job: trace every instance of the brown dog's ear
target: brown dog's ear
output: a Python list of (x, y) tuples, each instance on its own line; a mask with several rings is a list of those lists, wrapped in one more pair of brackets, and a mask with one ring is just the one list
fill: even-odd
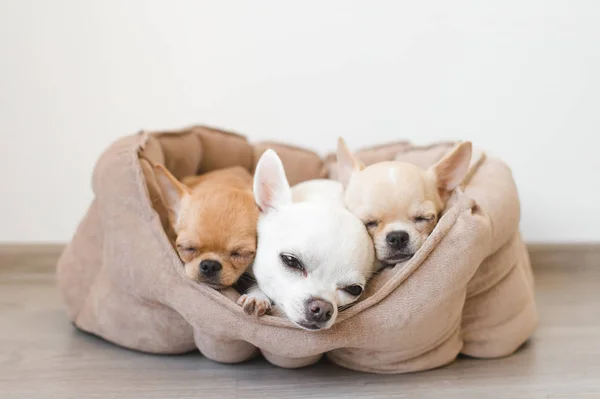
[(363, 170), (365, 167), (363, 163), (349, 150), (344, 139), (340, 136), (338, 140), (337, 153), (338, 179), (346, 189), (348, 184), (353, 173)]
[(438, 191), (443, 199), (447, 198), (448, 194), (461, 184), (468, 172), (472, 154), (472, 143), (467, 141), (459, 144), (449, 153), (434, 165), (430, 169), (436, 177)]
[(159, 186), (166, 205), (169, 211), (172, 224), (175, 224), (181, 210), (182, 201), (186, 196), (190, 195), (190, 189), (180, 182), (162, 165), (159, 164), (154, 166), (155, 177)]

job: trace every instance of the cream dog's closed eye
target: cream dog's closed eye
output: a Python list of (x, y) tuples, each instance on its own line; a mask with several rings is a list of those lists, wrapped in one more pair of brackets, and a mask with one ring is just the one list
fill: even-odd
[(300, 327), (311, 330), (325, 329), (332, 326), (338, 316), (338, 308), (351, 304), (359, 298), (368, 279), (374, 271), (374, 252), (371, 240), (363, 224), (344, 207), (341, 186), (338, 182), (320, 180), (307, 182), (290, 189), (281, 161), (274, 151), (268, 149), (259, 160), (256, 170), (254, 184), (255, 199), (260, 209), (257, 253), (252, 269), (257, 282), (238, 302), (248, 314), (263, 315), (273, 303), (280, 308), (287, 317)]
[(471, 142), (464, 142), (460, 144), (433, 166), (426, 170), (411, 164), (397, 161), (377, 163), (366, 167), (348, 150), (344, 140), (340, 137), (337, 150), (338, 176), (345, 189), (344, 199), (347, 208), (365, 224), (374, 242), (377, 259), (385, 265), (395, 265), (409, 260), (422, 245), (434, 228), (452, 191), (458, 187), (467, 174), (472, 152)]

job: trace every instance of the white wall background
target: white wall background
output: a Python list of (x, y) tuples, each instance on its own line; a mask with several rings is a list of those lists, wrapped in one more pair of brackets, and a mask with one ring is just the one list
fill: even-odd
[(399, 139), (421, 142), (444, 139), (470, 139), (511, 164), (523, 199), (522, 226), (526, 240), (563, 242), (600, 241), (600, 164), (598, 154), (600, 122), (600, 3), (596, 1), (395, 1), (391, 2), (313, 1), (88, 1), (0, 0), (0, 184), (0, 241), (67, 241), (91, 200), (90, 179), (95, 159), (115, 139), (142, 129), (177, 128), (196, 123), (217, 125), (247, 134), (253, 139), (280, 139), (323, 151), (333, 148), (337, 135), (344, 135), (352, 147)]

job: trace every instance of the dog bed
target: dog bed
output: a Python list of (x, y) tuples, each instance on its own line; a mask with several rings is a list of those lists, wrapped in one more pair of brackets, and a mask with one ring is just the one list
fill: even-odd
[[(371, 280), (363, 300), (340, 314), (332, 329), (315, 332), (302, 330), (276, 314), (256, 318), (246, 315), (234, 301), (241, 295), (232, 289), (218, 291), (186, 279), (181, 262), (172, 245), (174, 238), (153, 174), (151, 163), (163, 163), (177, 178), (239, 164), (252, 172), (261, 153), (268, 148), (276, 149), (282, 159), (291, 184), (334, 175), (334, 156), (320, 157), (312, 152), (276, 143), (251, 144), (243, 136), (207, 127), (195, 127), (176, 132), (140, 133), (117, 140), (100, 158), (93, 173), (94, 200), (57, 265), (57, 280), (71, 319), (77, 327), (124, 347), (157, 354), (177, 354), (199, 349), (204, 356), (219, 362), (232, 363), (245, 361), (260, 353), (271, 363), (284, 367), (298, 367), (316, 363), (324, 354), (332, 362), (351, 369), (380, 373), (401, 373), (435, 368), (453, 361), (459, 353), (482, 358), (493, 358), (511, 354), (530, 337), (537, 323), (532, 273), (526, 249), (519, 234), (519, 200), (509, 168), (499, 160), (479, 154), (473, 162), (469, 178), (453, 196), (436, 228), (418, 253), (405, 266), (386, 269)], [(366, 164), (395, 158), (428, 167), (452, 147), (452, 143), (441, 143), (426, 147), (415, 147), (406, 142), (359, 150), (358, 155)]]

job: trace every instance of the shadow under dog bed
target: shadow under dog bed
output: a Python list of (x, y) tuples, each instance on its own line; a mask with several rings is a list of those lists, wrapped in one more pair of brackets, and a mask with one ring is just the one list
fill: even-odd
[[(519, 201), (510, 169), (499, 160), (480, 154), (461, 190), (455, 192), (436, 228), (416, 255), (405, 266), (386, 269), (370, 280), (363, 300), (341, 313), (332, 329), (315, 332), (302, 330), (284, 318), (273, 315), (256, 318), (246, 315), (235, 301), (240, 294), (232, 289), (218, 291), (185, 278), (182, 263), (172, 245), (174, 238), (150, 163), (162, 163), (178, 178), (239, 164), (252, 172), (260, 155), (267, 148), (275, 149), (283, 161), (290, 184), (314, 178), (333, 177), (335, 156), (322, 158), (312, 152), (276, 143), (250, 144), (243, 136), (207, 127), (196, 127), (176, 132), (142, 133), (120, 139), (107, 149), (98, 161), (93, 174), (94, 201), (58, 262), (57, 279), (71, 319), (81, 329), (128, 348), (152, 353), (175, 354), (199, 349), (206, 357), (221, 362), (241, 362), (261, 353), (272, 363), (284, 367), (299, 367), (317, 362), (324, 354), (334, 363), (356, 370), (381, 373), (401, 373), (435, 368), (451, 362), (460, 353), (475, 357), (490, 358), (511, 354), (530, 337), (537, 324), (532, 273), (527, 252), (519, 233)], [(356, 153), (367, 165), (378, 161), (398, 159), (426, 167), (436, 162), (452, 147), (452, 143), (441, 143), (426, 147), (415, 147), (405, 142), (364, 149)]]

